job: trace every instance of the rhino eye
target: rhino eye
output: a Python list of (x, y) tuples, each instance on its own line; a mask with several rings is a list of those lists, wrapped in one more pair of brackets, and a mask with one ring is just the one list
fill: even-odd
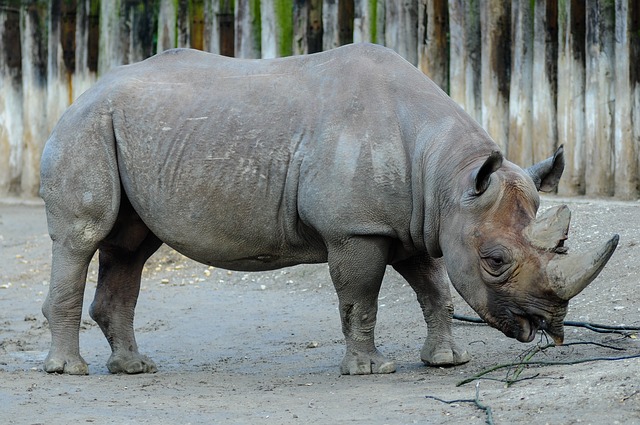
[(497, 277), (501, 275), (510, 268), (510, 260), (505, 252), (501, 250), (492, 250), (492, 251), (485, 253), (481, 257), (484, 269), (490, 274)]
[(491, 268), (497, 269), (501, 268), (504, 264), (504, 260), (502, 257), (496, 256), (494, 257), (490, 257), (486, 258), (487, 263), (488, 263)]

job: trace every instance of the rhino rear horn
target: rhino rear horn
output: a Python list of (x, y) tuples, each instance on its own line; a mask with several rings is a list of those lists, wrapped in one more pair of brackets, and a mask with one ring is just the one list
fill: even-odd
[(551, 192), (556, 188), (563, 172), (565, 163), (564, 158), (564, 147), (561, 145), (552, 157), (546, 159), (526, 169), (526, 171), (533, 180), (537, 189), (543, 192)]
[(557, 256), (551, 260), (547, 266), (547, 271), (551, 288), (560, 299), (568, 301), (579, 293), (595, 279), (606, 264), (615, 250), (620, 237), (616, 234), (598, 249), (593, 252), (582, 255), (567, 255)]
[(529, 238), (534, 246), (547, 251), (561, 252), (567, 248), (563, 248), (564, 242), (567, 238), (571, 217), (571, 213), (569, 209), (565, 204), (559, 206), (550, 208), (538, 215), (535, 221), (530, 228)]
[(475, 175), (474, 180), (474, 184), (475, 194), (478, 195), (482, 194), (488, 187), (491, 179), (491, 174), (498, 170), (502, 164), (503, 157), (500, 151), (493, 151), (478, 170)]

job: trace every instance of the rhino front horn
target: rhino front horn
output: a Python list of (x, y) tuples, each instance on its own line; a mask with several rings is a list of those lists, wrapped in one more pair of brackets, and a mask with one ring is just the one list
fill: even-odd
[(549, 279), (552, 289), (559, 298), (563, 300), (568, 301), (579, 293), (595, 279), (608, 261), (615, 250), (620, 237), (616, 234), (607, 242), (597, 250), (591, 253), (586, 254), (564, 255), (557, 255), (548, 263), (547, 270)]

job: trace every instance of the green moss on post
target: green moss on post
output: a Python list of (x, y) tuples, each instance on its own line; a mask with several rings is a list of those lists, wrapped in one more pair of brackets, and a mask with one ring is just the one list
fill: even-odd
[(568, 18), (567, 13), (566, 4), (566, 0), (558, 0), (558, 25), (564, 25), (566, 28), (567, 18)]
[(200, 50), (204, 50), (204, 14), (205, 8), (203, 0), (190, 0), (189, 5), (189, 20), (191, 25), (190, 28), (190, 47)]
[(370, 20), (370, 42), (375, 43), (377, 38), (377, 14), (378, 10), (377, 5), (377, 0), (369, 0), (368, 5), (369, 11), (368, 9)]
[(99, 16), (100, 10), (100, 0), (91, 0), (89, 10), (89, 15), (94, 16)]
[(235, 0), (219, 0), (219, 14), (233, 14), (235, 9)]
[(252, 28), (253, 34), (254, 44), (258, 52), (262, 51), (261, 50), (261, 15), (260, 0), (250, 0), (250, 14), (252, 22)]
[(178, 47), (179, 33), (179, 6), (180, 0), (173, 0), (174, 4), (174, 9), (173, 9), (175, 16), (175, 24), (173, 29), (174, 31), (174, 45), (170, 47), (174, 48)]
[(279, 57), (292, 55), (293, 51), (293, 0), (275, 0), (275, 10), (277, 38), (277, 52)]

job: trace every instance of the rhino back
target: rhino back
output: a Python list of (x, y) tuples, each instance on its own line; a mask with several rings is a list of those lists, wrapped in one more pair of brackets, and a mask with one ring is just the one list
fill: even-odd
[(276, 267), (303, 262), (326, 261), (325, 239), (342, 238), (349, 234), (380, 234), (400, 239), (405, 246), (412, 245), (409, 231), (412, 209), (411, 165), (418, 131), (432, 109), (413, 105), (421, 98), (437, 102), (448, 101), (421, 73), (390, 50), (374, 46), (350, 47), (304, 57), (256, 61), (232, 59), (190, 50), (172, 50), (143, 62), (118, 69), (103, 79), (96, 91), (104, 95), (101, 105), (107, 105), (113, 118), (120, 178), (132, 205), (154, 233), (171, 246), (198, 260), (231, 268), (267, 268), (264, 262)]

